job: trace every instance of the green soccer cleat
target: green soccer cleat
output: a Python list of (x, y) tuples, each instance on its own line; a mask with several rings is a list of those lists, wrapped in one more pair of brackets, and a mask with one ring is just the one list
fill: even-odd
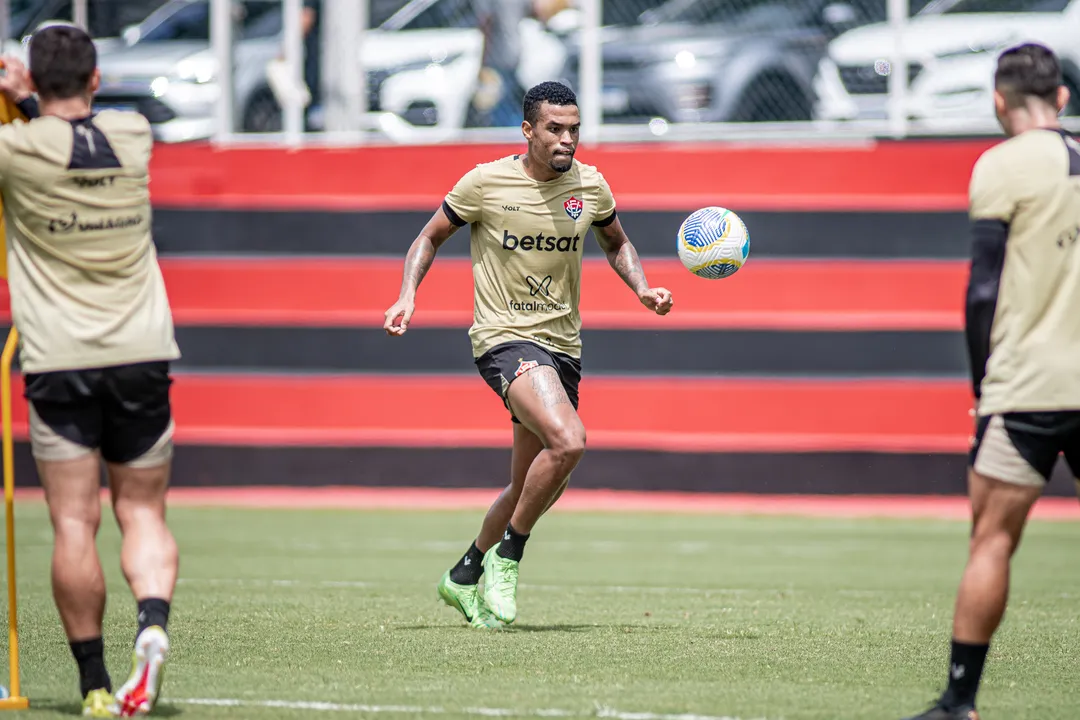
[(104, 689), (97, 689), (89, 692), (82, 704), (82, 715), (86, 717), (115, 717), (114, 708), (115, 701), (111, 693)]
[(507, 624), (512, 623), (516, 617), (516, 595), (518, 578), (519, 562), (499, 556), (496, 552), (502, 543), (498, 543), (485, 554), (483, 561), (485, 581), (484, 600), (496, 618)]
[(476, 585), (466, 585), (458, 584), (452, 581), (447, 570), (442, 577), (437, 587), (439, 598), (447, 605), (459, 611), (469, 625), (475, 628), (494, 629), (501, 627), (501, 623), (493, 615), (481, 599)]
[(137, 638), (133, 655), (133, 669), (129, 680), (116, 692), (115, 715), (122, 717), (145, 716), (153, 710), (160, 696), (165, 661), (169, 651), (169, 640), (167, 634), (161, 627), (151, 626), (142, 631)]

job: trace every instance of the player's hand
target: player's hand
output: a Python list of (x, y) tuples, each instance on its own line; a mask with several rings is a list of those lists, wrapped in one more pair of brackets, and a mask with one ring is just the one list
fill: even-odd
[(389, 336), (400, 336), (404, 334), (415, 310), (415, 304), (413, 300), (409, 298), (401, 298), (385, 312), (384, 329)]
[(650, 288), (640, 295), (641, 303), (658, 315), (664, 316), (671, 311), (673, 304), (673, 297), (671, 292), (665, 288), (660, 287), (658, 288)]
[(29, 72), (23, 62), (14, 56), (5, 55), (0, 57), (0, 67), (3, 67), (3, 72), (0, 76), (0, 90), (13, 102), (19, 102), (31, 96)]

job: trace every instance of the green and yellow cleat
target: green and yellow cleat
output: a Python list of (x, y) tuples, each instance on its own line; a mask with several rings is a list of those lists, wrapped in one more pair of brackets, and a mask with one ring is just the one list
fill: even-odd
[(167, 634), (161, 627), (151, 626), (142, 631), (137, 638), (133, 655), (133, 666), (132, 675), (116, 694), (115, 715), (122, 717), (147, 716), (153, 709), (160, 695), (165, 661), (169, 651), (169, 640)]
[(501, 627), (501, 623), (495, 618), (485, 605), (480, 596), (476, 585), (462, 585), (451, 581), (448, 570), (442, 577), (437, 586), (438, 596), (447, 605), (459, 611), (470, 626), (475, 628), (494, 629)]
[(82, 715), (86, 717), (115, 717), (114, 706), (115, 700), (112, 694), (108, 691), (104, 689), (97, 689), (89, 692), (82, 704)]
[(497, 619), (507, 624), (512, 623), (516, 617), (516, 596), (518, 577), (519, 562), (499, 556), (496, 552), (502, 543), (498, 543), (485, 554), (483, 561), (485, 582), (483, 600)]

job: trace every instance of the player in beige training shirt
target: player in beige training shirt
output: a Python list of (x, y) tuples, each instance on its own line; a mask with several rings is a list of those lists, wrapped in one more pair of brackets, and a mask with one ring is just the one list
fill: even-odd
[[(574, 92), (560, 83), (544, 82), (525, 95), (523, 133), (528, 142), (528, 152), (479, 165), (460, 180), (408, 251), (400, 299), (386, 312), (385, 328), (390, 335), (403, 335), (414, 311), (416, 291), (441, 245), (459, 228), (470, 224), (474, 288), (474, 320), (470, 333), (477, 369), (510, 410), (514, 434), (510, 483), (488, 512), (476, 540), (454, 568), (445, 573), (438, 585), (438, 594), (474, 627), (493, 627), (515, 621), (518, 568), (525, 543), (538, 519), (558, 498), (585, 450), (585, 430), (577, 413), (581, 360), (579, 299), (583, 248), (591, 228), (612, 267), (647, 307), (661, 316), (670, 312), (673, 297), (665, 288), (649, 288), (635, 250), (622, 230), (610, 188), (598, 170), (575, 160), (580, 118)], [(486, 574), (483, 599), (477, 591), (480, 574)]]
[(994, 82), (997, 117), (1010, 139), (986, 151), (973, 168), (970, 185), (970, 214), (973, 230), (972, 260), (967, 299), (967, 336), (978, 415), (968, 480), (974, 517), (969, 559), (956, 600), (948, 687), (936, 706), (913, 720), (977, 720), (976, 696), (990, 641), (1006, 610), (1011, 555), (1018, 545), (1026, 519), (1062, 453), (1075, 476), (1080, 474), (1080, 159), (1080, 144), (1059, 127), (1058, 114), (1070, 101), (1057, 57), (1043, 46), (1027, 44), (1001, 54)]
[[(21, 339), (20, 358), (29, 405), (31, 445), (50, 510), (55, 537), (52, 571), (53, 594), (77, 665), (86, 716), (145, 715), (154, 705), (168, 644), (166, 625), (177, 572), (177, 546), (165, 522), (165, 495), (172, 455), (169, 363), (178, 357), (171, 314), (151, 235), (148, 171), (152, 142), (149, 124), (140, 114), (111, 111), (91, 114), (91, 98), (99, 83), (95, 47), (85, 31), (65, 24), (38, 30), (29, 44), (29, 74), (17, 60), (5, 58), (7, 73), (0, 86), (31, 120), (0, 127), (0, 189), (4, 197), (12, 317)], [(114, 510), (123, 538), (121, 565), (139, 606), (132, 677), (114, 695), (103, 657), (102, 620), (107, 594), (95, 541), (100, 518), (100, 462), (106, 463)]]

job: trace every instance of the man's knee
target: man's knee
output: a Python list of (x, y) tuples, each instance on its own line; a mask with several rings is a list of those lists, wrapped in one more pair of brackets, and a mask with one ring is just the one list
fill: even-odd
[(584, 428), (580, 424), (568, 426), (561, 426), (549, 435), (547, 449), (555, 455), (561, 463), (572, 466), (576, 465), (584, 454), (586, 447), (586, 436)]

